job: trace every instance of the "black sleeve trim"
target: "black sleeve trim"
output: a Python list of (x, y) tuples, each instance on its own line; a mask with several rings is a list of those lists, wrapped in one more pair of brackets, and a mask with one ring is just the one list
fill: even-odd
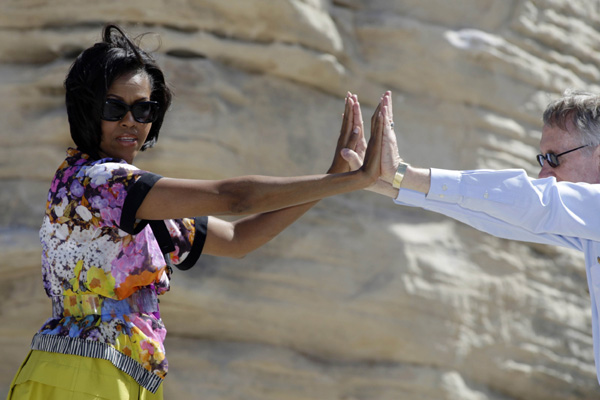
[(193, 243), (190, 252), (183, 262), (179, 264), (175, 265), (178, 269), (183, 270), (188, 270), (194, 266), (197, 262), (202, 252), (205, 242), (207, 234), (207, 227), (208, 217), (204, 216), (194, 218), (195, 222), (195, 228), (196, 230)]
[(136, 225), (136, 220), (135, 216), (138, 209), (149, 192), (157, 181), (163, 177), (153, 173), (145, 173), (139, 178), (129, 190), (125, 199), (122, 209), (119, 228), (128, 233), (133, 234), (139, 233), (145, 226), (147, 222), (140, 223)]
[(163, 254), (167, 254), (172, 252), (176, 250), (175, 246), (171, 237), (168, 229), (164, 221), (160, 220), (154, 220), (149, 222), (149, 224), (152, 230), (156, 240)]

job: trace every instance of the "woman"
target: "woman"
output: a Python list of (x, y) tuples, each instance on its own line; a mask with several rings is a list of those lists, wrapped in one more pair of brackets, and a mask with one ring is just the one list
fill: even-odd
[[(163, 345), (166, 331), (160, 317), (157, 297), (168, 290), (172, 265), (185, 270), (194, 265), (201, 253), (223, 256), (240, 257), (266, 243), (299, 217), (321, 198), (367, 187), (378, 179), (383, 125), (380, 113), (371, 122), (377, 124), (367, 148), (363, 167), (351, 172), (340, 154), (343, 148), (356, 149), (362, 132), (352, 132), (352, 127), (360, 125), (360, 110), (355, 96), (347, 96), (342, 129), (329, 175), (284, 178), (251, 176), (215, 181), (171, 179), (132, 166), (137, 153), (155, 145), (171, 96), (162, 72), (153, 59), (136, 45), (117, 26), (104, 28), (103, 41), (82, 52), (72, 66), (65, 81), (67, 111), (71, 134), (78, 149), (69, 149), (52, 182), (40, 235), (43, 249), (42, 267), (45, 289), (53, 304), (53, 314), (34, 337), (31, 351), (14, 379), (8, 399), (162, 398), (162, 382), (168, 368)], [(232, 223), (211, 216), (253, 214)]]

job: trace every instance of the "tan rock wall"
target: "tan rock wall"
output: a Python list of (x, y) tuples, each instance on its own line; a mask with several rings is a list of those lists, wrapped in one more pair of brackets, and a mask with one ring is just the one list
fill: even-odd
[[(158, 48), (157, 56), (177, 94), (157, 147), (138, 157), (137, 165), (167, 176), (214, 179), (243, 174), (289, 175), (325, 172), (332, 157), (346, 90), (358, 92), (367, 118), (384, 90), (393, 89), (395, 117), (402, 155), (413, 164), (446, 168), (523, 168), (536, 175), (534, 160), (540, 135), (540, 115), (548, 101), (570, 86), (598, 90), (600, 43), (598, 2), (585, 0), (467, 0), (457, 1), (377, 0), (142, 0), (93, 2), (81, 0), (0, 0), (0, 256), (0, 308), (4, 323), (0, 327), (3, 362), (0, 367), (0, 396), (4, 395), (32, 337), (50, 311), (41, 283), (37, 234), (49, 182), (70, 143), (61, 82), (75, 54), (99, 39), (102, 23), (117, 22), (134, 34), (156, 32), (145, 39), (148, 48)], [(161, 304), (169, 333), (167, 341), (170, 369), (165, 388), (166, 399), (363, 399), (534, 400), (595, 399), (600, 395), (592, 356), (591, 321), (583, 258), (576, 252), (497, 239), (435, 214), (396, 206), (388, 199), (364, 192), (326, 199), (271, 243), (240, 261), (204, 256), (194, 270), (176, 273), (172, 288)]]

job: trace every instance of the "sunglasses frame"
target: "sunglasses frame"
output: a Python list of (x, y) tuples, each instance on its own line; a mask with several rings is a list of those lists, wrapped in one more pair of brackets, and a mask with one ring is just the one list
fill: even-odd
[[(105, 100), (103, 105), (101, 119), (113, 122), (122, 120), (126, 116), (128, 112), (131, 112), (133, 117), (136, 122), (141, 123), (152, 123), (157, 119), (158, 115), (157, 115), (160, 108), (160, 104), (156, 101), (143, 101), (134, 103), (131, 105), (119, 100), (111, 98)], [(122, 108), (123, 114), (115, 117), (109, 118), (105, 116), (105, 108), (111, 105), (117, 105)], [(139, 118), (138, 111), (142, 107), (148, 106), (149, 104), (151, 107), (150, 118), (146, 120)]]
[(558, 158), (564, 155), (586, 147), (590, 146), (590, 144), (586, 144), (566, 151), (559, 154), (556, 154), (551, 152), (544, 154), (537, 154), (536, 158), (540, 167), (544, 167), (544, 160), (546, 160), (549, 166), (553, 168), (557, 168), (560, 164)]

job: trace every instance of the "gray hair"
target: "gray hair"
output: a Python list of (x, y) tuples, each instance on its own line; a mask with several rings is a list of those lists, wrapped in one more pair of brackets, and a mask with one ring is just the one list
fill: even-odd
[(582, 144), (589, 144), (593, 146), (600, 146), (600, 94), (593, 93), (585, 91), (568, 89), (564, 93), (562, 97), (550, 103), (544, 112), (543, 117), (543, 125), (554, 126), (566, 131), (568, 121), (571, 121), (582, 139)]

